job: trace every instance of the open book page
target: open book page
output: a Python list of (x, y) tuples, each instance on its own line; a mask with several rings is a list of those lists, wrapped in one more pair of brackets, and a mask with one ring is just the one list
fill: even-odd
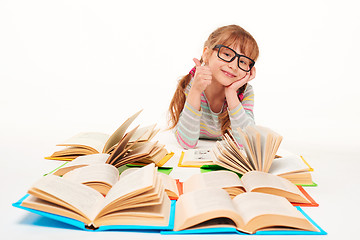
[[(178, 197), (180, 195), (178, 189), (176, 182), (177, 181), (170, 176), (166, 174), (159, 172), (158, 173), (158, 174), (162, 180), (163, 183), (166, 191), (168, 192), (169, 191), (173, 193), (172, 195), (174, 195)], [(168, 194), (169, 196), (169, 193)]]
[(183, 183), (183, 189), (184, 193), (191, 192), (200, 189), (211, 187), (224, 188), (222, 189), (230, 188), (234, 187), (239, 188), (239, 193), (244, 192), (243, 187), (243, 185), (238, 175), (232, 172), (225, 170), (220, 170), (218, 171), (214, 171), (205, 173), (195, 174), (193, 175)]
[(244, 130), (247, 134), (250, 141), (250, 146), (255, 156), (254, 162), (257, 164), (257, 170), (262, 171), (263, 171), (264, 165), (264, 160), (263, 162), (264, 156), (264, 146), (262, 146), (262, 141), (263, 141), (261, 133), (260, 133), (256, 127), (257, 126), (247, 126), (245, 130)]
[(79, 156), (93, 154), (98, 152), (92, 148), (87, 148), (79, 146), (70, 146), (54, 152), (51, 156), (45, 157), (45, 159), (59, 160), (63, 160), (70, 161), (74, 159)]
[(218, 165), (236, 172), (243, 174), (248, 171), (249, 171), (249, 169), (242, 161), (238, 161), (234, 156), (230, 156), (229, 152), (227, 150), (223, 141), (217, 141), (215, 146), (212, 150), (212, 151), (214, 155), (214, 163)]
[(282, 140), (282, 136), (281, 136), (275, 132), (268, 128), (260, 126), (255, 126), (258, 132), (260, 133), (261, 137), (261, 146), (263, 154), (263, 169), (261, 169), (265, 172), (268, 172), (274, 158)]
[(259, 167), (254, 165), (258, 163), (254, 163), (247, 158), (245, 150), (236, 143), (238, 142), (235, 141), (233, 136), (231, 137), (230, 138), (231, 132), (230, 135), (226, 134), (224, 136), (224, 141), (227, 145), (230, 152), (245, 166), (249, 171), (254, 170)]
[(237, 152), (233, 147), (233, 140), (230, 139), (225, 137), (223, 141), (219, 141), (216, 143), (216, 147), (220, 150), (223, 156), (230, 160), (229, 164), (234, 165), (234, 167), (237, 167), (241, 169), (244, 169), (245, 172), (250, 171), (255, 169), (255, 166), (247, 158), (243, 158), (242, 156), (237, 154)]
[(213, 160), (211, 152), (209, 149), (189, 149), (184, 152), (184, 156), (182, 160), (182, 165), (208, 165), (213, 164)]
[(266, 228), (279, 226), (297, 228), (312, 231), (318, 231), (299, 211), (288, 202), (285, 198), (273, 195), (260, 193), (251, 192), (249, 193), (244, 193), (239, 195), (233, 199), (233, 203), (245, 224), (245, 226), (241, 226), (240, 229), (253, 233), (260, 229), (266, 229)]
[[(167, 154), (167, 152), (165, 148), (165, 145), (163, 144), (158, 143), (160, 142), (156, 142), (155, 146), (154, 144), (149, 154), (150, 155), (146, 157), (149, 159), (152, 159), (158, 156), (162, 155), (164, 149), (165, 150)], [(142, 161), (142, 159), (139, 160)]]
[(241, 179), (247, 192), (260, 192), (278, 195), (285, 197), (292, 202), (301, 202), (310, 203), (310, 202), (295, 185), (286, 179), (272, 174), (258, 171), (253, 171), (247, 173), (243, 175)]
[(110, 158), (106, 162), (111, 164), (128, 152), (128, 151), (132, 145), (128, 146), (127, 146), (130, 139), (136, 131), (137, 130), (139, 126), (138, 126), (134, 128), (134, 129), (127, 133), (125, 135), (110, 154)]
[(129, 209), (133, 209), (141, 207), (158, 205), (162, 203), (163, 196), (166, 195), (165, 190), (160, 178), (157, 177), (153, 188), (146, 190), (145, 189), (140, 192), (130, 194), (124, 197), (117, 199), (110, 204), (103, 208), (99, 214), (97, 215), (97, 219), (101, 218), (106, 215), (111, 214), (115, 212), (122, 211), (128, 211)]
[(157, 172), (156, 168), (154, 164), (150, 164), (143, 167), (125, 176), (120, 178), (120, 179), (111, 189), (108, 193), (105, 199), (103, 209), (106, 205), (109, 209), (109, 205), (118, 201), (126, 197), (133, 196), (141, 193), (151, 189), (154, 187), (157, 179)]
[(141, 112), (142, 110), (139, 111), (132, 116), (127, 119), (113, 134), (109, 137), (107, 142), (105, 144), (101, 152), (107, 153), (109, 149), (119, 142), (123, 137), (126, 131), (131, 124)]
[(316, 186), (312, 179), (312, 176), (310, 172), (298, 172), (300, 173), (284, 174), (278, 175), (290, 181), (295, 184), (300, 185), (307, 185)]
[(93, 150), (93, 153), (102, 153), (103, 148), (105, 144), (109, 137), (109, 135), (104, 133), (96, 132), (82, 132), (59, 144), (56, 145), (59, 146), (79, 146)]
[(252, 142), (252, 138), (248, 137), (247, 132), (243, 131), (241, 128), (237, 128), (237, 130), (239, 134), (240, 143), (243, 147), (246, 153), (246, 155), (249, 161), (253, 162), (256, 170), (259, 170), (260, 166), (260, 164), (257, 159), (257, 157), (255, 154)]
[[(73, 170), (63, 175), (63, 178), (71, 180), (71, 181), (81, 183), (90, 186), (96, 183), (103, 184), (107, 186), (108, 190), (119, 180), (119, 171), (113, 166), (109, 164), (93, 164), (88, 166), (87, 166)], [(106, 194), (107, 192), (100, 191), (102, 194)]]
[(165, 149), (165, 145), (161, 144), (156, 144), (154, 147), (153, 151), (150, 153), (149, 157), (141, 159), (137, 162), (142, 162), (143, 160), (148, 163), (149, 163), (149, 161), (153, 162), (158, 166), (162, 166), (166, 161), (164, 163), (164, 158), (168, 153), (169, 152)]
[(279, 158), (275, 158), (270, 168), (269, 173), (271, 173), (275, 175), (279, 175), (292, 173), (303, 172), (309, 171), (309, 167), (304, 162), (300, 156), (294, 155), (290, 155)]
[(152, 124), (154, 125), (151, 125), (139, 128), (135, 133), (130, 139), (129, 142), (140, 141), (138, 142), (148, 141), (150, 140), (153, 134), (156, 124)]
[(157, 142), (147, 142), (145, 143), (133, 150), (129, 153), (123, 158), (119, 159), (113, 164), (117, 167), (120, 166), (133, 162), (149, 155), (153, 149), (157, 144)]
[(30, 194), (34, 196), (45, 200), (57, 204), (61, 205), (78, 213), (86, 217), (91, 220), (93, 220), (98, 207), (104, 199), (103, 195), (97, 191), (91, 188), (79, 183), (73, 182), (67, 179), (58, 176), (52, 175), (47, 175), (35, 183), (29, 191)]
[(180, 196), (177, 202), (175, 216), (174, 231), (177, 231), (186, 229), (211, 219), (218, 218), (228, 218), (234, 221), (235, 223), (238, 222), (238, 216), (232, 203), (231, 199), (226, 191), (222, 189), (216, 188), (207, 188), (203, 189), (186, 193)]
[[(165, 190), (170, 197), (170, 193), (168, 193), (169, 191), (172, 192), (171, 196), (174, 195), (176, 195), (172, 197), (177, 197), (179, 196), (179, 192), (177, 187), (176, 180), (174, 179), (170, 176), (166, 174), (159, 172), (157, 172), (157, 173), (161, 179), (164, 186)], [(122, 178), (138, 170), (140, 168), (133, 167), (125, 170), (121, 173), (120, 178)]]
[(142, 207), (128, 209), (120, 211), (116, 211), (109, 214), (105, 215), (98, 219), (95, 219), (94, 224), (95, 226), (108, 225), (140, 225), (163, 226), (167, 226), (169, 223), (170, 214), (171, 206), (171, 202), (169, 198), (164, 194), (162, 197), (162, 203), (157, 205)]
[(80, 156), (68, 163), (53, 173), (55, 175), (61, 176), (66, 173), (77, 168), (83, 167), (88, 165), (97, 164), (101, 164), (105, 163), (109, 156), (109, 154), (100, 153), (98, 154), (93, 154), (82, 156)]
[(82, 222), (90, 226), (91, 220), (83, 214), (79, 214), (71, 209), (39, 198), (31, 195), (29, 195), (21, 204), (21, 206), (33, 209), (58, 215), (63, 216), (77, 220)]

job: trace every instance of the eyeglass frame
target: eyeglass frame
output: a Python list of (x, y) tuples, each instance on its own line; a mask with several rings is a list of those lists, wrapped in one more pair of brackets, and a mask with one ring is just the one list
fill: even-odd
[[(250, 72), (254, 65), (255, 65), (255, 61), (252, 59), (244, 55), (238, 54), (236, 51), (229, 47), (221, 44), (217, 44), (219, 45), (215, 45), (214, 49), (218, 48), (217, 54), (218, 58), (226, 62), (230, 62), (234, 61), (238, 56), (238, 59), (237, 64), (240, 69), (246, 72)], [(234, 52), (235, 56), (230, 60), (229, 61), (224, 59), (219, 56), (221, 47), (224, 47)], [(241, 68), (239, 63), (240, 59), (240, 57), (244, 57), (248, 59), (253, 63), (249, 64), (250, 69), (249, 70), (245, 70)]]

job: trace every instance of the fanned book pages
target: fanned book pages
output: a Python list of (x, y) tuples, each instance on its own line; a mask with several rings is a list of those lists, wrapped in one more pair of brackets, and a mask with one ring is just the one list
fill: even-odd
[(286, 198), (269, 194), (254, 192), (249, 192), (241, 194), (232, 199), (225, 190), (218, 188), (210, 187), (186, 193), (180, 196), (177, 202), (175, 216), (174, 231), (200, 230), (222, 228), (231, 228), (244, 233), (253, 234), (259, 231), (270, 230), (274, 231), (287, 229), (290, 230), (299, 230), (304, 232), (317, 234), (322, 231), (310, 221), (299, 211), (293, 206), (289, 202)]
[(152, 138), (156, 135), (159, 130), (155, 128), (156, 124), (140, 128), (139, 125), (127, 133), (128, 128), (131, 124), (142, 111), (139, 111), (125, 121), (111, 136), (107, 134), (94, 132), (86, 132), (80, 133), (57, 145), (65, 148), (55, 152), (45, 159), (72, 161), (80, 156), (103, 153), (104, 154), (110, 154), (106, 162), (118, 167), (130, 163), (139, 161), (140, 163), (147, 164), (153, 162), (159, 166), (160, 166), (170, 158), (164, 144), (157, 142), (151, 142)]
[[(165, 191), (170, 199), (173, 200), (177, 200), (178, 198), (182, 193), (182, 186), (179, 185), (179, 182), (180, 183), (178, 179), (175, 179), (168, 175), (164, 173), (160, 172), (158, 172), (158, 174), (162, 181), (164, 185)], [(137, 170), (137, 168), (131, 168), (127, 169), (121, 173), (120, 178), (122, 178), (133, 172)]]
[(267, 172), (284, 177), (296, 184), (313, 184), (309, 168), (299, 156), (294, 155), (275, 158), (281, 142), (283, 138), (282, 136), (268, 128), (254, 125), (256, 126), (249, 126), (242, 130), (243, 129), (238, 128), (240, 139), (238, 143), (231, 134), (225, 134), (222, 139), (222, 141), (217, 141), (216, 145), (213, 149), (214, 159), (215, 164), (243, 175), (247, 172), (254, 171), (258, 171)]
[[(96, 229), (100, 228), (111, 229), (125, 228), (119, 226), (155, 226), (161, 229), (167, 229), (171, 224), (171, 207), (172, 203), (166, 194), (164, 186), (160, 177), (154, 164), (149, 164), (122, 178), (118, 179), (118, 173), (114, 175), (115, 180), (109, 175), (105, 181), (113, 181), (112, 186), (106, 192), (106, 197), (101, 193), (102, 189), (97, 189), (93, 186), (82, 183), (84, 180), (88, 182), (90, 180), (75, 171), (86, 169), (86, 167), (76, 169), (68, 173), (73, 176), (61, 177), (54, 175), (48, 175), (42, 178), (38, 181), (28, 190), (28, 194), (20, 201), (14, 204), (14, 206), (64, 221), (71, 224), (75, 222), (84, 229)], [(101, 170), (91, 169), (92, 176), (88, 176), (94, 178)], [(113, 170), (103, 170), (110, 174)], [(110, 168), (115, 168), (109, 164)]]

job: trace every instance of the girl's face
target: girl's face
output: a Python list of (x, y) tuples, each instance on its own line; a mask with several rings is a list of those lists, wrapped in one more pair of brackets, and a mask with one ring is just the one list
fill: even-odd
[[(247, 72), (241, 70), (238, 66), (238, 59), (236, 58), (231, 62), (226, 62), (220, 59), (217, 55), (219, 49), (210, 50), (212, 49), (205, 48), (203, 58), (206, 65), (208, 65), (213, 75), (213, 80), (219, 83), (224, 86), (229, 86), (234, 82), (239, 80), (246, 76)], [(244, 54), (240, 52), (240, 48), (231, 45), (227, 46), (234, 50), (239, 54), (244, 55)]]

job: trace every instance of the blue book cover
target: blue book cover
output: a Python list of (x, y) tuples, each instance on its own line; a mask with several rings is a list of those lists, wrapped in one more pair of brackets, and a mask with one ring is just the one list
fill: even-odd
[[(328, 235), (327, 234), (327, 233), (302, 210), (300, 206), (296, 206), (297, 210), (301, 212), (319, 231), (319, 232), (308, 231), (298, 230), (277, 230), (257, 231), (256, 233), (250, 235)], [(213, 228), (197, 229), (193, 229), (177, 231), (161, 231), (161, 234), (165, 235), (182, 234), (232, 234), (249, 235), (251, 234), (240, 232), (234, 228), (230, 227), (222, 227), (220, 228)]]
[(30, 194), (26, 194), (25, 196), (18, 201), (12, 204), (15, 207), (26, 210), (44, 217), (64, 223), (86, 231), (96, 231), (117, 230), (121, 230), (144, 231), (151, 231), (172, 230), (174, 226), (175, 211), (175, 207), (176, 201), (174, 200), (171, 201), (171, 206), (169, 222), (168, 226), (162, 226), (140, 225), (115, 225), (101, 226), (96, 229), (88, 229), (83, 222), (77, 220), (62, 216), (42, 211), (36, 210), (29, 208), (21, 206), (21, 204)]

